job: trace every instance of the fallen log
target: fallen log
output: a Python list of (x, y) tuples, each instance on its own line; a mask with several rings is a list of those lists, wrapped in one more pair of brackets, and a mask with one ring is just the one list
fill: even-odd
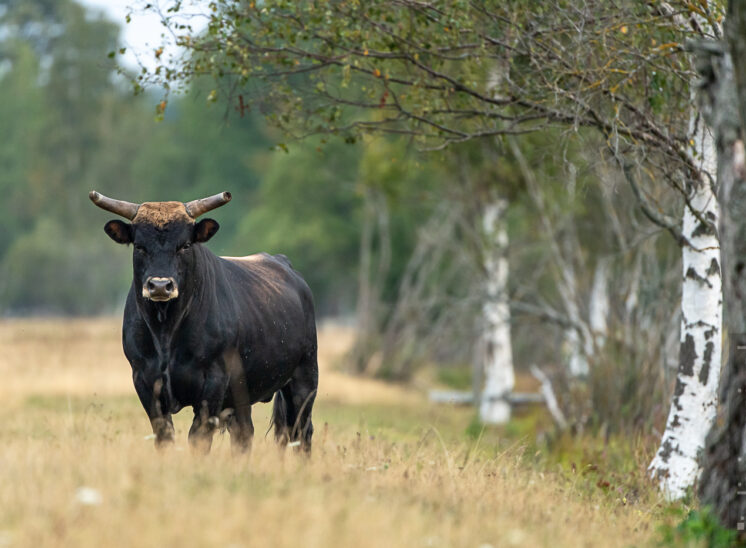
[[(468, 391), (434, 390), (429, 390), (429, 400), (435, 403), (446, 403), (458, 405), (471, 405), (475, 404), (477, 400), (472, 392)], [(512, 392), (504, 396), (511, 405), (541, 404), (545, 402), (544, 395), (537, 393), (522, 393)], [(499, 395), (490, 399), (503, 399)]]

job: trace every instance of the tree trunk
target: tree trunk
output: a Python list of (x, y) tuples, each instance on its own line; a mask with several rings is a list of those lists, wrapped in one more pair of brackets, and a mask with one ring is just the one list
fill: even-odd
[(580, 335), (585, 332), (586, 325), (581, 316), (577, 298), (575, 269), (571, 258), (558, 265), (561, 270), (561, 278), (558, 288), (564, 304), (567, 316), (571, 319), (573, 325), (565, 329), (565, 339), (564, 343), (568, 372), (572, 378), (586, 378), (590, 370), (586, 352), (593, 345), (590, 332), (585, 336)]
[[(592, 335), (588, 326), (581, 316), (577, 288), (573, 250), (577, 243), (575, 235), (569, 236), (565, 234), (561, 243), (558, 230), (553, 225), (549, 210), (535, 175), (514, 139), (510, 138), (507, 141), (520, 169), (528, 191), (536, 206), (542, 226), (549, 239), (550, 249), (555, 261), (558, 272), (557, 287), (569, 324), (565, 330), (565, 338), (562, 351), (570, 378), (583, 378), (589, 374), (589, 365), (584, 350), (593, 346)], [(575, 172), (574, 167), (570, 172), (568, 192), (574, 202)]]
[[(706, 107), (707, 122), (715, 129), (718, 153), (718, 174), (719, 196), (722, 212), (720, 227), (721, 244), (723, 252), (723, 269), (725, 316), (729, 352), (723, 384), (723, 421), (708, 435), (699, 492), (702, 502), (711, 506), (725, 526), (742, 531), (746, 528), (746, 448), (745, 444), (746, 414), (746, 327), (743, 298), (746, 293), (746, 272), (744, 268), (746, 253), (746, 185), (744, 179), (744, 147), (741, 139), (746, 102), (746, 8), (740, 2), (730, 2), (726, 28), (730, 49), (724, 43), (708, 42), (691, 45), (698, 55), (697, 68), (703, 78), (701, 98)], [(740, 65), (734, 69), (730, 52)]]
[(746, 254), (744, 215), (746, 208), (746, 190), (743, 179), (737, 175), (734, 164), (743, 163), (743, 147), (740, 141), (726, 142), (720, 152), (719, 180), (723, 217), (721, 224), (721, 238), (725, 259), (723, 269), (725, 286), (726, 320), (729, 353), (723, 383), (723, 426), (716, 426), (707, 438), (707, 446), (703, 460), (703, 473), (700, 485), (700, 495), (703, 503), (711, 505), (725, 526), (743, 531), (746, 524), (746, 449), (744, 442), (746, 437), (746, 336), (744, 332), (743, 297), (746, 283), (744, 279), (743, 258)]
[(587, 342), (586, 355), (593, 356), (597, 352), (603, 349), (605, 344), (608, 330), (608, 318), (610, 305), (609, 300), (609, 293), (608, 289), (610, 266), (608, 258), (599, 258), (596, 265), (589, 301), (589, 326), (591, 330), (592, 338)]
[(660, 448), (649, 468), (652, 477), (658, 480), (661, 489), (669, 499), (675, 500), (683, 497), (688, 489), (693, 486), (700, 473), (699, 457), (705, 443), (705, 439), (715, 420), (717, 408), (717, 392), (720, 374), (721, 358), (722, 291), (720, 267), (720, 248), (716, 229), (719, 209), (713, 185), (717, 167), (715, 142), (708, 128), (693, 112), (693, 138), (696, 156), (699, 162), (699, 181), (695, 182), (689, 205), (685, 206), (682, 233), (690, 245), (682, 245), (683, 280), (681, 302), (682, 314), (679, 365), (673, 398)]
[(482, 218), (485, 245), (484, 264), (486, 275), (486, 296), (483, 308), (482, 358), (485, 375), (485, 384), (480, 403), (480, 420), (488, 424), (498, 424), (507, 422), (510, 418), (511, 410), (507, 397), (514, 388), (515, 381), (512, 354), (509, 301), (507, 292), (508, 272), (507, 254), (508, 238), (504, 217), (508, 202), (502, 200), (494, 200), (485, 207)]
[[(384, 197), (369, 189), (365, 194), (364, 213), (359, 255), (358, 294), (356, 310), (357, 335), (352, 354), (352, 361), (357, 372), (365, 372), (370, 365), (372, 355), (378, 350), (380, 345), (378, 340), (380, 328), (381, 294), (390, 265), (391, 251), (388, 208)], [(378, 248), (374, 247), (377, 238)]]

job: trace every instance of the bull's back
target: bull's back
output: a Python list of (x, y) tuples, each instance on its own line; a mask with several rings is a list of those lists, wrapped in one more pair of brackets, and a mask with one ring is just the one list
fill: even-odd
[(293, 269), (289, 259), (283, 255), (271, 255), (267, 253), (259, 253), (241, 257), (220, 257), (226, 262), (244, 275), (238, 278), (244, 278), (243, 283), (259, 297), (264, 297), (268, 299), (273, 295), (280, 298), (284, 297), (297, 296), (302, 300), (310, 297), (310, 290), (301, 275)]
[(221, 257), (225, 263), (226, 274), (232, 278), (231, 287), (240, 289), (233, 294), (242, 302), (236, 303), (248, 313), (254, 326), (259, 326), (264, 335), (295, 334), (312, 331), (315, 340), (315, 322), (312, 297), (310, 289), (300, 274), (293, 269), (289, 260), (283, 255), (271, 255), (264, 252), (242, 257)]
[(263, 252), (245, 256), (221, 256), (220, 258), (249, 272), (261, 272), (267, 274), (278, 275), (289, 274), (291, 271), (296, 274), (289, 260), (286, 256), (281, 254), (273, 255)]

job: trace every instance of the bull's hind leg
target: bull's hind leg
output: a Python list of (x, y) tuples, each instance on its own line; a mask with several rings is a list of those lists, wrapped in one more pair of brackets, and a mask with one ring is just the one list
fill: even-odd
[(281, 389), (275, 397), (275, 412), (273, 418), (276, 439), (282, 444), (288, 441), (294, 444), (299, 441), (301, 449), (306, 453), (310, 453), (313, 432), (312, 411), (318, 384), (318, 367), (315, 352), (305, 359), (296, 369), (290, 382)]
[(254, 428), (251, 415), (252, 402), (248, 384), (240, 356), (235, 350), (225, 354), (225, 366), (229, 376), (229, 387), (233, 411), (227, 423), (230, 436), (232, 453), (236, 454), (247, 453), (251, 448), (254, 432)]
[(273, 408), (272, 421), (275, 437), (277, 444), (284, 448), (288, 444), (290, 432), (287, 424), (288, 408), (286, 398), (282, 389), (276, 392), (274, 397)]

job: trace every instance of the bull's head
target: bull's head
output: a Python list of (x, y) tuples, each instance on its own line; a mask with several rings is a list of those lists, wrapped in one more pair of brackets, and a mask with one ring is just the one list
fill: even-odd
[(133, 263), (135, 287), (142, 286), (142, 297), (151, 301), (166, 302), (179, 297), (179, 288), (189, 287), (195, 259), (193, 244), (206, 242), (218, 231), (219, 225), (214, 219), (206, 219), (196, 222), (197, 217), (230, 201), (232, 195), (227, 192), (187, 203), (175, 202), (148, 202), (137, 204), (109, 198), (91, 190), (89, 197), (98, 207), (130, 219), (131, 223), (115, 220), (108, 221), (104, 228), (107, 235), (119, 244), (134, 244)]

